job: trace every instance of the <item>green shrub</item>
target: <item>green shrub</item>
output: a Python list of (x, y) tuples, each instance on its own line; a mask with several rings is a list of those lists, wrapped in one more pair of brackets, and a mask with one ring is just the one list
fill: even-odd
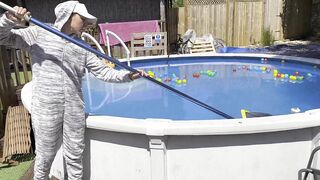
[(273, 44), (274, 40), (274, 38), (270, 30), (264, 30), (262, 31), (261, 44), (264, 46), (269, 46)]
[(173, 0), (172, 2), (172, 6), (175, 8), (179, 7), (183, 7), (183, 0)]

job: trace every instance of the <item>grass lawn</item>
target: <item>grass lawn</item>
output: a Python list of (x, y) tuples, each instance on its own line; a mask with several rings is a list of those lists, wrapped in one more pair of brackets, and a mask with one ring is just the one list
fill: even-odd
[(11, 166), (7, 164), (1, 164), (0, 162), (0, 179), (3, 180), (20, 180), (20, 179), (26, 172), (30, 167), (33, 161), (34, 160), (27, 160), (29, 161), (20, 162), (19, 165), (15, 166)]
[[(23, 72), (19, 72), (20, 79), (22, 84), (25, 84), (25, 77)], [(17, 81), (15, 73), (11, 73), (11, 77), (13, 80), (13, 85), (16, 86), (17, 86)], [(31, 71), (28, 71), (27, 75), (28, 73), (28, 78), (31, 79), (32, 78), (32, 74)]]

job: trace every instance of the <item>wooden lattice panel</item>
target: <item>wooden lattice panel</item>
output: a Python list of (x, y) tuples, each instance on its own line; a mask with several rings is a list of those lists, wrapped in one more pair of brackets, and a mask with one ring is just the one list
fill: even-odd
[(9, 107), (6, 119), (4, 142), (3, 159), (5, 161), (9, 159), (12, 155), (25, 154), (27, 154), (31, 152), (31, 144), (30, 133), (31, 129), (30, 124), (30, 117), (26, 109), (22, 106), (17, 106), (13, 107)]
[(187, 5), (209, 5), (218, 4), (222, 4), (226, 3), (226, 0), (186, 0), (185, 3), (186, 1)]
[(225, 4), (228, 2), (226, 1), (231, 2), (259, 2), (264, 0), (187, 0), (185, 1), (187, 5), (208, 5), (221, 4)]
[(264, 0), (235, 0), (233, 1), (240, 2), (262, 2)]

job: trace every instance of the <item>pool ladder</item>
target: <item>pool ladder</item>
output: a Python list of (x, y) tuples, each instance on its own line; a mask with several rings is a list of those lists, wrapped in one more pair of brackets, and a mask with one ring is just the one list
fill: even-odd
[[(127, 46), (126, 46), (124, 42), (118, 35), (111, 31), (107, 30), (105, 30), (106, 36), (106, 42), (105, 47), (106, 45), (107, 49), (108, 54), (107, 55), (111, 57), (111, 55), (110, 40), (109, 35), (111, 35), (117, 39), (124, 48), (126, 52), (126, 58), (128, 67), (129, 66), (131, 66), (130, 59), (130, 51)], [(97, 47), (100, 52), (105, 53), (101, 46), (94, 37), (93, 37), (89, 34), (85, 32), (84, 31), (81, 35), (82, 41), (83, 39), (85, 42), (85, 38), (87, 38), (91, 40)]]
[[(107, 93), (106, 95), (103, 99), (101, 103), (95, 107), (93, 107), (92, 97), (90, 89), (91, 89), (91, 87), (89, 79), (89, 73), (87, 69), (85, 67), (85, 76), (87, 83), (87, 85), (89, 100), (90, 109), (95, 111), (101, 108), (107, 101), (110, 96)], [(127, 56), (127, 62), (129, 67), (130, 65), (130, 52), (128, 48), (124, 43), (119, 36), (117, 36), (114, 32), (106, 30), (107, 44), (106, 42), (108, 52), (108, 56), (111, 56), (110, 44), (109, 39), (109, 34), (113, 35), (116, 39), (118, 39), (124, 48), (125, 48)], [(86, 38), (90, 39), (96, 46), (100, 52), (105, 54), (104, 50), (103, 49), (93, 36), (85, 32), (84, 31), (81, 35), (81, 39), (86, 42)], [(115, 99), (112, 100), (113, 103), (121, 100), (128, 96), (131, 93), (132, 85), (129, 85), (129, 86), (128, 90), (126, 94), (119, 98)], [(114, 94), (114, 86), (112, 83), (111, 88), (111, 94)]]

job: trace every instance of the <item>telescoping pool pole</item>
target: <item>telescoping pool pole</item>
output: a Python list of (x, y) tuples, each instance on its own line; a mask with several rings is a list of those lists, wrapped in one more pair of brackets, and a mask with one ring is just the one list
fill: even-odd
[[(30, 16), (24, 16), (25, 20), (38, 26), (50, 32), (71, 42), (86, 50), (91, 52), (97, 55), (98, 56), (108, 60), (117, 65), (131, 72), (138, 73), (139, 73), (139, 71), (129, 66), (128, 66), (114, 58), (106, 55), (102, 53), (83, 42), (76, 40), (69, 36), (49, 26), (34, 18)], [(147, 77), (143, 76), (143, 78), (144, 78), (167, 89), (188, 100), (221, 116), (228, 119), (233, 119), (233, 117), (210, 106), (194, 98), (175, 89), (150, 77), (148, 75)], [(13, 8), (7, 5), (2, 2), (0, 2), (0, 7), (15, 14), (16, 14), (16, 10)]]

